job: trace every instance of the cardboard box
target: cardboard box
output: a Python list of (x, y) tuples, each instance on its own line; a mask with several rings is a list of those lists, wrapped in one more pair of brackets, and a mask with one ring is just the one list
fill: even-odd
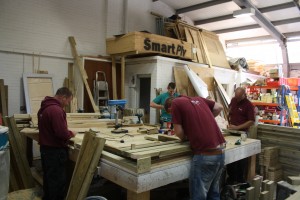
[(108, 54), (115, 55), (120, 55), (125, 54), (123, 55), (144, 54), (159, 54), (173, 57), (177, 57), (185, 59), (192, 60), (194, 57), (193, 49), (194, 45), (190, 43), (175, 39), (159, 35), (141, 32), (133, 32), (113, 38), (106, 39), (106, 50)]

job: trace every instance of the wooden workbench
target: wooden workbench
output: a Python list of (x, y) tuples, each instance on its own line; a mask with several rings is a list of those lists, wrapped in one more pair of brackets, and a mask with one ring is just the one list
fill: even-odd
[[(141, 127), (126, 127), (128, 134), (111, 134), (112, 128), (94, 127), (89, 128), (72, 128), (70, 129), (79, 132), (73, 140), (74, 144), (70, 149), (70, 159), (76, 161), (77, 156), (82, 140), (84, 131), (91, 130), (98, 132), (100, 137), (106, 138), (106, 144), (100, 160), (98, 173), (103, 177), (127, 189), (127, 200), (150, 200), (150, 190), (188, 178), (190, 168), (191, 152), (188, 143), (184, 143), (174, 140), (163, 142), (157, 140), (160, 134), (153, 134), (149, 135), (136, 131)], [(247, 157), (260, 153), (261, 149), (261, 145), (259, 140), (252, 139), (248, 139), (240, 145), (235, 145), (235, 143), (240, 137), (230, 135), (225, 137), (227, 144), (225, 151), (225, 165)], [(20, 132), (33, 139), (37, 139), (38, 130), (25, 128)], [(120, 142), (122, 139), (124, 142)]]

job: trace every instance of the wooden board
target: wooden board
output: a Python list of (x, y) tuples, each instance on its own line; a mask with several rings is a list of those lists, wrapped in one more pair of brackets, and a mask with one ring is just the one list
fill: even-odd
[(176, 86), (178, 92), (183, 95), (190, 96), (197, 96), (196, 92), (187, 75), (183, 67), (176, 67), (176, 66), (172, 69), (174, 70), (174, 74)]
[(87, 81), (88, 77), (84, 68), (81, 60), (78, 54), (76, 47), (76, 42), (74, 37), (70, 35), (69, 40), (72, 52), (72, 54), (74, 58), (75, 64), (77, 67), (79, 71), (83, 82), (87, 93), (93, 108), (94, 112), (100, 112), (98, 106), (96, 106), (93, 96), (91, 92), (91, 90)]
[(53, 80), (53, 75), (39, 74), (23, 74), (23, 80), (25, 95), (26, 105), (26, 109), (27, 113), (31, 113), (33, 114), (37, 113), (40, 107), (41, 103), (42, 100), (47, 96), (53, 96), (54, 94), (53, 83), (52, 78)]
[(207, 52), (206, 52), (212, 63), (212, 65), (217, 66), (223, 68), (231, 69), (227, 60), (226, 57), (223, 47), (218, 37), (215, 33), (203, 30), (202, 29), (201, 35), (204, 41), (207, 48)]
[(206, 83), (192, 70), (186, 65), (183, 66), (185, 71), (188, 76), (188, 77), (192, 84), (197, 94), (197, 96), (204, 97), (202, 98), (207, 98), (209, 95)]
[(123, 54), (153, 54), (158, 54), (191, 60), (194, 58), (192, 50), (193, 44), (179, 40), (167, 37), (154, 34), (139, 32), (132, 32), (118, 37), (106, 39), (106, 49), (107, 53), (112, 55)]
[(2, 79), (0, 79), (0, 114), (4, 117), (8, 115), (8, 105), (7, 101), (8, 95), (5, 87), (7, 87), (4, 84), (4, 80)]
[(193, 70), (207, 85), (209, 91), (214, 91), (214, 69), (210, 68), (195, 66), (196, 65), (188, 64), (189, 68)]

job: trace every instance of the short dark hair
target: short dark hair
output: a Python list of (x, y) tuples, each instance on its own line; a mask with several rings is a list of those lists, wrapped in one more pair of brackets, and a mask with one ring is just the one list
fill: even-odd
[(176, 84), (174, 82), (170, 82), (168, 85), (168, 88), (175, 89), (176, 88)]
[(164, 107), (165, 111), (168, 112), (168, 109), (171, 107), (172, 103), (172, 102), (175, 98), (176, 97), (172, 96), (168, 98), (167, 98), (165, 102)]
[(58, 89), (55, 95), (60, 96), (64, 96), (69, 97), (73, 96), (72, 92), (66, 87), (62, 87)]

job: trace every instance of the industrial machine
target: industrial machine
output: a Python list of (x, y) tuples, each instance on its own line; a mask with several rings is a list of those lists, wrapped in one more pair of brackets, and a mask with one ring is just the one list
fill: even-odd
[(123, 111), (126, 103), (127, 103), (127, 100), (108, 100), (108, 104), (110, 112), (111, 118), (111, 119), (115, 119), (115, 123), (114, 130), (112, 130), (112, 133), (128, 133), (128, 130), (120, 128), (122, 127), (122, 123), (120, 123), (118, 122), (119, 116), (123, 116), (118, 114), (122, 114)]

